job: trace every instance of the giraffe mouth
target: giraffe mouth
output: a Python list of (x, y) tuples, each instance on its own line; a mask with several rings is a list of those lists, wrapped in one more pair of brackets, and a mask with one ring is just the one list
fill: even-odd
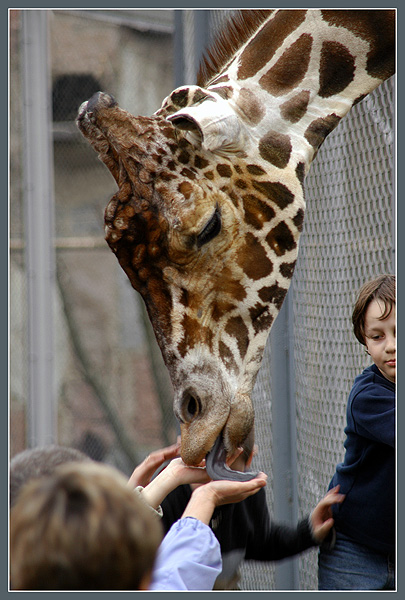
[(228, 467), (226, 463), (227, 453), (223, 439), (222, 432), (217, 438), (212, 449), (207, 455), (206, 460), (206, 469), (209, 476), (212, 480), (227, 480), (243, 482), (244, 481), (249, 481), (257, 476), (259, 472), (233, 470), (232, 468)]

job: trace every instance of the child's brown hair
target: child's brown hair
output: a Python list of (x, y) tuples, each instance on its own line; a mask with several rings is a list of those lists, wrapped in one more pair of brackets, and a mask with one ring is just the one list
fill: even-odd
[(162, 529), (158, 518), (140, 497), (129, 487), (123, 475), (111, 467), (95, 462), (77, 462), (58, 467), (53, 474), (27, 483), (22, 489), (10, 514), (10, 548), (11, 588), (19, 590), (138, 590), (151, 573), (154, 564), (156, 552), (162, 538)]
[(37, 478), (52, 474), (57, 467), (65, 463), (78, 461), (82, 462), (92, 460), (87, 455), (78, 450), (73, 448), (55, 445), (50, 445), (42, 447), (30, 448), (23, 451), (14, 456), (11, 461), (9, 473), (10, 485), (10, 508), (14, 505), (22, 488), (27, 482)]
[(353, 330), (357, 339), (362, 345), (366, 345), (365, 334), (365, 314), (370, 303), (374, 300), (380, 300), (384, 306), (384, 310), (380, 319), (382, 320), (389, 316), (393, 307), (396, 303), (396, 280), (395, 275), (389, 274), (384, 274), (364, 284), (360, 289), (358, 293), (356, 302), (353, 310), (352, 317)]

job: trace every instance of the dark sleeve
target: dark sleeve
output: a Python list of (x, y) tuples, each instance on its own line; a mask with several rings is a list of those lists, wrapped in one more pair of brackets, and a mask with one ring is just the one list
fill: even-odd
[(163, 515), (161, 520), (165, 533), (167, 533), (173, 523), (180, 519), (186, 507), (191, 496), (191, 489), (189, 485), (180, 485), (165, 498), (161, 504)]
[(273, 561), (282, 559), (302, 552), (318, 544), (312, 538), (308, 517), (301, 520), (296, 527), (283, 524), (276, 524), (271, 522), (266, 500), (264, 494), (260, 496), (260, 507), (257, 500), (258, 493), (250, 498), (256, 498), (256, 505), (248, 507), (253, 522), (253, 526), (247, 542), (245, 560)]
[(262, 535), (255, 548), (252, 548), (252, 552), (247, 552), (245, 558), (264, 561), (274, 561), (298, 554), (316, 545), (317, 545), (312, 536), (309, 525), (308, 518), (304, 518), (299, 522), (297, 526), (290, 526), (283, 524), (272, 524), (267, 532), (266, 536)]
[(395, 448), (395, 396), (392, 391), (382, 386), (374, 385), (370, 385), (359, 392), (353, 399), (350, 404), (351, 415), (356, 433), (361, 436), (376, 442), (386, 444)]

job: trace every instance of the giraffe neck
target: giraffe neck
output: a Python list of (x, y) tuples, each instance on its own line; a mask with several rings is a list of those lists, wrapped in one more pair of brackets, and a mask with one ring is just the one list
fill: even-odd
[(238, 116), (252, 140), (258, 140), (258, 152), (264, 160), (277, 168), (304, 164), (306, 173), (322, 142), (356, 102), (360, 100), (394, 72), (393, 55), (386, 49), (392, 46), (394, 30), (389, 21), (394, 19), (394, 10), (387, 15), (383, 11), (295, 10), (277, 10), (270, 13), (252, 36), (243, 44), (229, 64), (205, 85), (208, 90), (225, 99)]

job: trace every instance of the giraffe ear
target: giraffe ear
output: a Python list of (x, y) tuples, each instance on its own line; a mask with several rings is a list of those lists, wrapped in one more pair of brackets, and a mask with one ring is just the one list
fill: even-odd
[(245, 155), (247, 142), (247, 136), (240, 121), (228, 102), (220, 98), (218, 100), (208, 99), (194, 106), (187, 106), (167, 117), (177, 129), (190, 132), (190, 141), (200, 143), (204, 149), (220, 155), (226, 156), (230, 154)]

